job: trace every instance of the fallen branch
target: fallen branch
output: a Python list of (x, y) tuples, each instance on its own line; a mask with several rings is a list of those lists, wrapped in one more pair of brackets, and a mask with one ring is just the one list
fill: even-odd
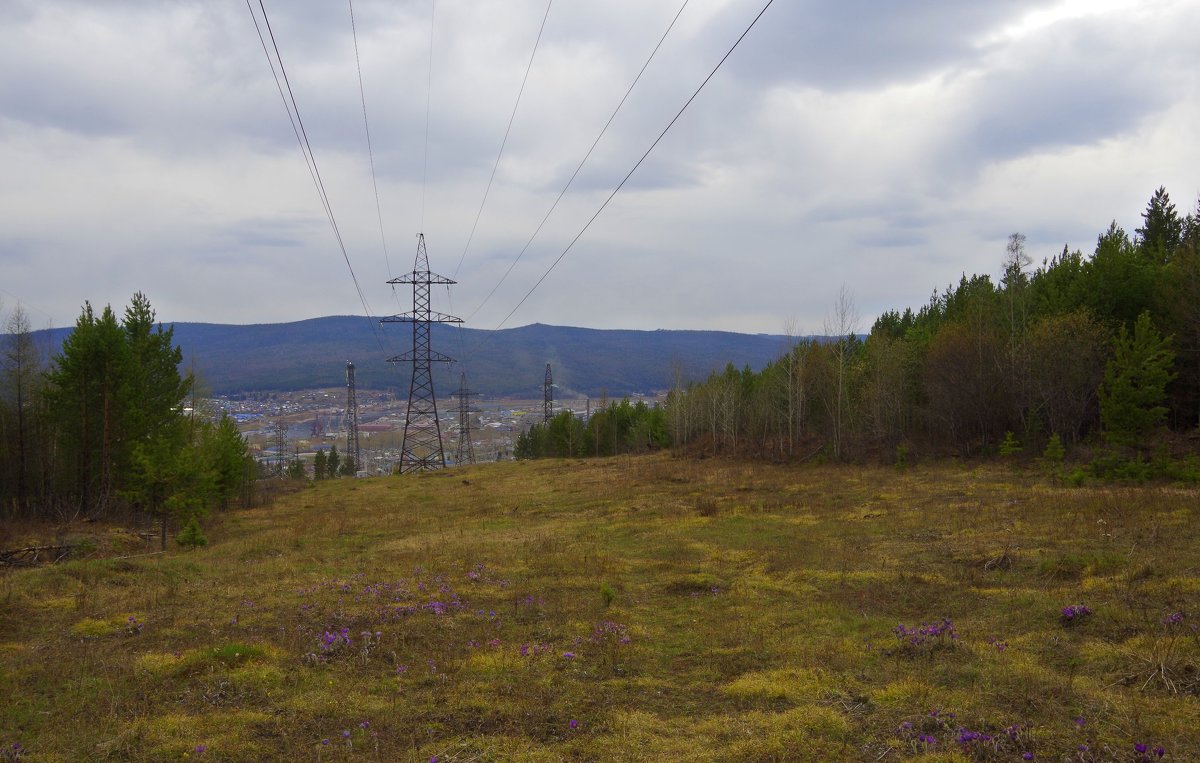
[(0, 565), (9, 566), (35, 566), (44, 561), (51, 563), (56, 563), (68, 557), (77, 545), (47, 545), (45, 546), (32, 546), (23, 548), (0, 551)]

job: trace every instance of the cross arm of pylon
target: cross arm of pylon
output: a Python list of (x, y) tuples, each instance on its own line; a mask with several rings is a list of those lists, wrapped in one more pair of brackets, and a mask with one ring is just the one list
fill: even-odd
[(433, 311), (418, 314), (411, 312), (398, 314), (380, 319), (380, 323), (405, 323), (428, 322), (462, 323), (462, 319), (454, 316)]
[(412, 284), (449, 285), (455, 284), (458, 282), (451, 279), (437, 274), (426, 271), (422, 272), (418, 271), (413, 271), (387, 281), (390, 285)]
[[(401, 362), (419, 362), (423, 361), (423, 357), (419, 357), (411, 351), (386, 359), (388, 363)], [(453, 358), (432, 350), (428, 350), (428, 360), (435, 362), (455, 362)]]

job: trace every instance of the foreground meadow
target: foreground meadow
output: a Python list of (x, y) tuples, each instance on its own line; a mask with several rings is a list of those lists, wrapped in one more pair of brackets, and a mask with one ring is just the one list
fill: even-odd
[(1198, 492), (1167, 487), (1056, 487), (1039, 476), (988, 466), (935, 465), (909, 469), (808, 466), (797, 468), (658, 456), (582, 462), (520, 462), (456, 469), (428, 475), (321, 483), (263, 508), (210, 519), (208, 548), (150, 556), (82, 560), (0, 576), (0, 760), (404, 761), (723, 760), (1119, 761), (1200, 759), (1200, 576), (1196, 565)]

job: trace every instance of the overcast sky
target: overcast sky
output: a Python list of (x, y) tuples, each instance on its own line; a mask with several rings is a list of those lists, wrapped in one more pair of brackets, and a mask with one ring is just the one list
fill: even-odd
[[(998, 274), (1008, 234), (1021, 231), (1036, 262), (1068, 246), (1092, 253), (1097, 235), (1114, 219), (1132, 233), (1154, 188), (1164, 184), (1182, 213), (1194, 209), (1200, 186), (1200, 45), (1200, 1), (1164, 1), (777, 0), (576, 246), (504, 326), (540, 323), (610, 328), (819, 333), (843, 283), (854, 297), (865, 331), (881, 310), (918, 305), (965, 272)], [(5, 313), (20, 300), (36, 327), (71, 325), (85, 300), (121, 309), (136, 290), (146, 292), (162, 320), (257, 324), (365, 312), (309, 175), (244, 0), (0, 0), (0, 295)], [(546, 6), (544, 0), (440, 0), (433, 15), (430, 81), (431, 0), (354, 0), (354, 10), (384, 236), (377, 216), (348, 4), (339, 0), (266, 0), (265, 4), (348, 255), (373, 315), (407, 311), (411, 295), (384, 282), (412, 268), (417, 232), (425, 232), (431, 269), (460, 283), (434, 292), (434, 309), (467, 318), (471, 328), (496, 328), (573, 238), (755, 16), (765, 0), (692, 0), (557, 211), (491, 299), (483, 303), (529, 238), (676, 13), (683, 0), (559, 0), (551, 9), (507, 146), (469, 248), (468, 242)]]

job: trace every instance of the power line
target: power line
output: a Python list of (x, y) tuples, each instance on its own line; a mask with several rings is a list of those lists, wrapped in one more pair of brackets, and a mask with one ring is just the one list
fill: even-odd
[(479, 208), (467, 241), (459, 261), (452, 276), (456, 276), (460, 268), (471, 243), (483, 211), (511, 130), (540, 41), (553, 1), (549, 0), (525, 72), (502, 142)]
[(500, 329), (544, 281), (583, 235), (663, 138), (752, 29), (775, 0), (768, 0), (763, 7), (712, 70), (696, 89), (649, 147), (578, 233), (517, 304), (496, 327), (493, 331)]
[(48, 312), (26, 301), (14, 294), (3, 289), (0, 289), (0, 294), (5, 294), (16, 301), (17, 305), (26, 309), (31, 309), (48, 317), (53, 324), (54, 316)]
[(498, 281), (480, 303), (466, 318), (468, 322), (491, 298), (509, 275), (536, 238), (571, 186), (623, 106), (688, 4), (690, 0), (684, 1), (621, 99), (566, 183), (526, 243)]
[[(324, 209), (364, 310), (366, 319), (371, 323), (373, 333), (380, 348), (384, 349), (378, 330), (371, 318), (371, 312), (352, 266), (320, 173), (295, 99), (263, 1), (258, 1), (275, 56), (273, 61), (250, 0), (245, 0), (285, 107)], [(276, 60), (280, 66), (277, 74), (275, 67)], [(281, 74), (283, 79), (282, 86), (279, 80)], [(287, 95), (283, 94), (286, 85)]]
[(429, 135), (431, 94), (436, 6), (436, 0), (432, 0), (431, 6), (429, 55), (427, 71), (426, 109), (425, 120), (423, 166), (422, 174), (421, 199), (420, 233), (424, 230), (428, 160), (429, 150)]
[(382, 247), (389, 278), (392, 276), (382, 215), (371, 137), (369, 126), (357, 36), (353, 5), (352, 0), (348, 1), (356, 65), (365, 132), (368, 150), (370, 166)]

